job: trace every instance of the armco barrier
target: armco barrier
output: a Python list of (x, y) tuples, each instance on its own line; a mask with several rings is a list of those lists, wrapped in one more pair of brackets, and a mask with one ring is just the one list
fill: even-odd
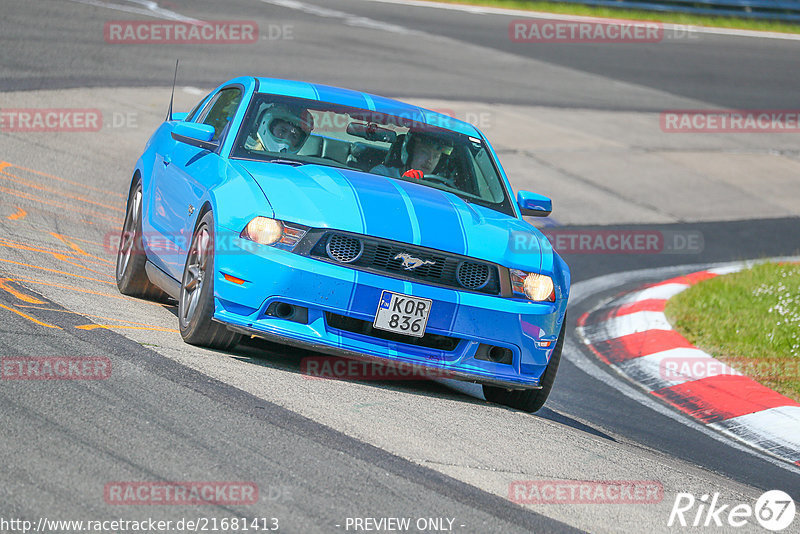
[(655, 0), (651, 1), (645, 0), (559, 0), (559, 3), (570, 3), (606, 7), (664, 12), (688, 13), (702, 15), (714, 15), (724, 17), (733, 17), (753, 19), (776, 20), (791, 22), (800, 22), (800, 0)]

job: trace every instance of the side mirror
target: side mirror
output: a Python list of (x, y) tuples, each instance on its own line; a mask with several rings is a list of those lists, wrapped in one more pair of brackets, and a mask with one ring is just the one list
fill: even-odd
[(527, 191), (519, 191), (517, 197), (517, 202), (521, 212), (523, 215), (539, 217), (547, 217), (552, 211), (552, 200), (545, 196), (535, 193)]
[(216, 141), (213, 141), (215, 130), (213, 126), (188, 122), (178, 122), (173, 128), (171, 135), (174, 140), (184, 143), (203, 149), (211, 151), (216, 150), (220, 144)]
[(176, 112), (172, 114), (172, 120), (177, 121), (184, 121), (188, 115), (188, 113), (182, 112)]

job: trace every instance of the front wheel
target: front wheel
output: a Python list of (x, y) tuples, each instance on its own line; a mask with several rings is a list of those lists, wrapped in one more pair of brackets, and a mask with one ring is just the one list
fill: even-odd
[(130, 192), (128, 200), (126, 214), (117, 255), (116, 270), (116, 281), (119, 291), (123, 294), (134, 297), (160, 301), (165, 301), (170, 297), (150, 282), (145, 271), (146, 257), (143, 247), (142, 233), (142, 207), (143, 197), (141, 180), (137, 178)]
[(182, 338), (189, 344), (224, 350), (232, 349), (241, 340), (241, 335), (230, 331), (223, 325), (213, 321), (214, 305), (214, 220), (211, 212), (206, 212), (195, 230), (187, 257), (181, 284), (178, 309), (179, 327)]
[(530, 413), (534, 413), (543, 407), (552, 389), (559, 365), (564, 342), (566, 326), (566, 316), (549, 362), (540, 380), (541, 389), (518, 390), (510, 390), (496, 386), (482, 385), (484, 396), (488, 401), (504, 405)]

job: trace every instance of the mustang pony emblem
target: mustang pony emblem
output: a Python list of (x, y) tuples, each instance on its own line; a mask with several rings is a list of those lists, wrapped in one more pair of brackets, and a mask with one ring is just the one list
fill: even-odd
[(393, 259), (402, 259), (402, 265), (404, 269), (409, 270), (415, 269), (423, 265), (433, 265), (437, 262), (429, 260), (424, 260), (414, 257), (407, 253), (399, 253)]

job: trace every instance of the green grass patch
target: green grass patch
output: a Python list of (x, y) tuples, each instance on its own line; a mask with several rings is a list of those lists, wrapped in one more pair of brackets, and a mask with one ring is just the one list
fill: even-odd
[(800, 24), (794, 24), (775, 21), (766, 21), (729, 17), (696, 15), (677, 13), (665, 13), (652, 11), (615, 8), (597, 7), (568, 3), (541, 1), (507, 0), (431, 0), (446, 3), (494, 7), (535, 11), (563, 14), (608, 18), (655, 21), (683, 25), (715, 27), (787, 33), (800, 33)]
[(698, 283), (669, 300), (665, 312), (672, 325), (694, 345), (755, 380), (795, 400), (800, 402), (800, 265), (766, 263), (741, 272), (717, 277)]

